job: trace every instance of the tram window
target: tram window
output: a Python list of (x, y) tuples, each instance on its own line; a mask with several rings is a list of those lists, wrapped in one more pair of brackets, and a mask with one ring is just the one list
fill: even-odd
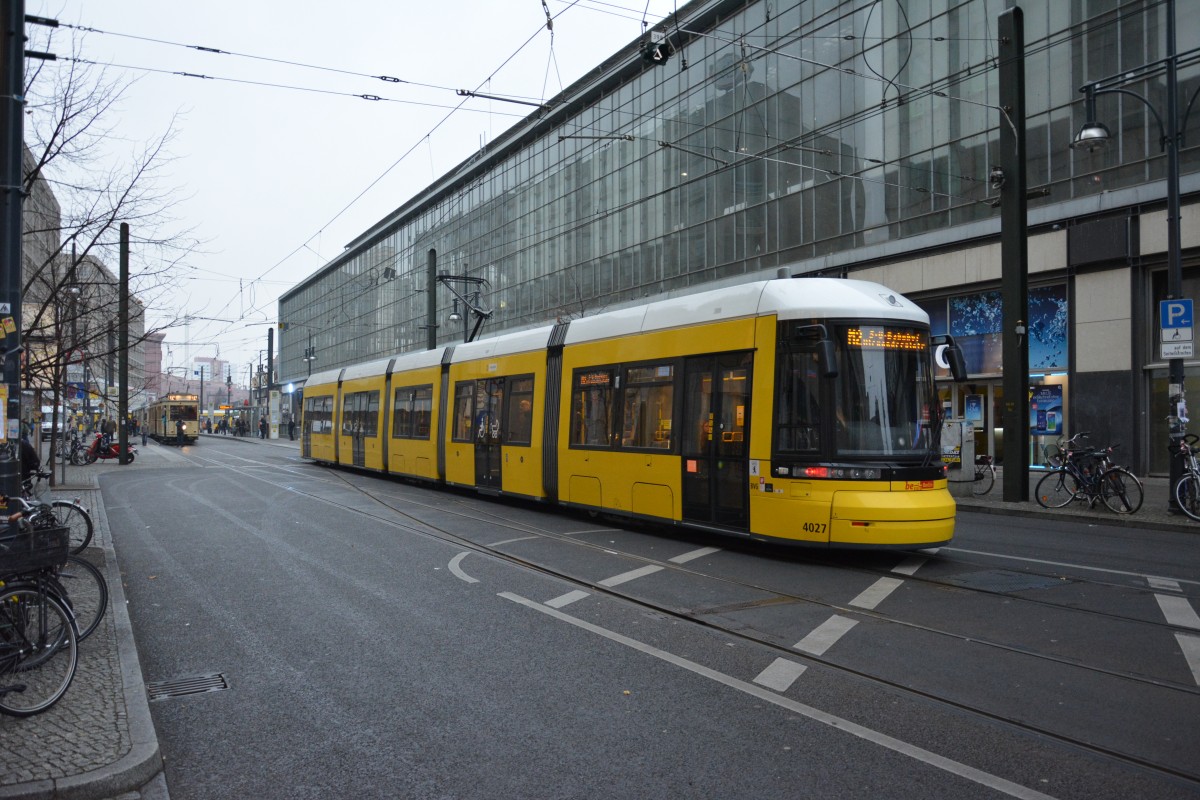
[(532, 376), (509, 378), (507, 418), (505, 440), (507, 444), (523, 444), (527, 445), (531, 443), (534, 384)]
[(308, 427), (310, 433), (329, 433), (332, 429), (332, 396), (319, 396), (305, 399), (305, 423)]
[(392, 437), (428, 440), (431, 426), (432, 386), (398, 387), (394, 393), (393, 420)]
[(573, 387), (570, 444), (574, 446), (606, 447), (610, 445), (610, 436), (613, 400), (613, 371), (609, 369), (594, 369), (576, 372)]
[(821, 410), (820, 400), (821, 370), (816, 352), (811, 350), (782, 350), (777, 359), (776, 400), (775, 406), (776, 420), (776, 450), (780, 453), (812, 453), (820, 450), (820, 436)]
[(475, 390), (474, 381), (456, 383), (452, 437), (452, 441), (469, 442), (473, 441), (473, 426)]
[(361, 431), (364, 436), (374, 438), (378, 436), (379, 403), (379, 390), (362, 393), (363, 397), (360, 400), (360, 415)]
[(636, 367), (627, 369), (623, 400), (622, 426), (621, 447), (670, 450), (672, 445), (672, 423), (674, 403), (673, 366), (668, 364)]

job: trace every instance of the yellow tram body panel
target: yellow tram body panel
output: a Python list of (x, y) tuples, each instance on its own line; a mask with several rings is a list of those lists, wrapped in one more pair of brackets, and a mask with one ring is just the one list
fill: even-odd
[[(802, 480), (767, 477), (751, 489), (751, 508), (755, 534), (785, 540), (835, 544), (891, 546), (934, 544), (949, 541), (953, 535), (956, 504), (944, 480), (917, 482)], [(763, 475), (770, 475), (764, 462)]]
[[(344, 465), (379, 471), (384, 471), (384, 433), (385, 415), (384, 404), (386, 377), (382, 369), (377, 374), (343, 380), (336, 405), (337, 419), (334, 430), (338, 439), (337, 450), (338, 462)], [(373, 406), (354, 410), (351, 406), (360, 398), (373, 400)]]
[[(389, 419), (388, 430), (382, 432), (386, 440), (387, 460), (387, 472), (394, 475), (435, 481), (439, 479), (437, 455), (438, 445), (437, 438), (439, 410), (442, 406), (440, 367), (433, 366), (420, 369), (402, 371), (393, 373), (390, 380)], [(397, 425), (397, 416), (401, 414), (400, 405), (404, 400), (397, 395), (407, 395), (428, 390), (430, 407), (428, 421), (410, 426), (403, 424)]]
[[(660, 453), (649, 450), (606, 450), (565, 446), (571, 436), (572, 414), (572, 377), (576, 371), (612, 365), (672, 360), (707, 353), (755, 350), (758, 324), (773, 325), (773, 320), (747, 318), (639, 334), (566, 346), (563, 359), (563, 391), (560, 400), (559, 495), (562, 502), (640, 516), (675, 521), (682, 521), (682, 462), (676, 441), (671, 452)], [(673, 420), (668, 420), (674, 437), (680, 434)]]
[[(301, 437), (305, 456), (324, 463), (337, 463), (337, 444), (334, 433), (338, 428), (338, 411), (340, 404), (338, 385), (336, 378), (331, 382), (311, 383), (305, 386), (304, 395), (305, 400), (302, 411)], [(320, 409), (314, 410), (314, 405)]]
[[(460, 361), (451, 365), (447, 404), (445, 478), (448, 483), (537, 499), (546, 498), (543, 482), (542, 429), (544, 410), (541, 405), (546, 395), (546, 355), (543, 349)], [(458, 388), (464, 384), (495, 381), (510, 389), (509, 379), (532, 377), (533, 389), (528, 409), (520, 409), (521, 415), (528, 415), (529, 443), (512, 443), (507, 439), (511, 418), (501, 420), (501, 435), (492, 450), (478, 445), (478, 420), (457, 419), (455, 399)], [(480, 459), (489, 456), (499, 459), (499, 485), (489, 485), (481, 479)]]

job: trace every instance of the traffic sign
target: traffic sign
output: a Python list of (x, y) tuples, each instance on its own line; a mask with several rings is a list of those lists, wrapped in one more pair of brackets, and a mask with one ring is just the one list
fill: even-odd
[(1160, 358), (1165, 359), (1190, 358), (1194, 357), (1193, 303), (1190, 298), (1177, 299), (1160, 301)]

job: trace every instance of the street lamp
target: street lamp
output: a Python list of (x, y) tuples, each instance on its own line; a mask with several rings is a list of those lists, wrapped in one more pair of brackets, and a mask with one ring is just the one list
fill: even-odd
[[(1180, 172), (1178, 154), (1180, 135), (1196, 95), (1189, 101), (1181, 121), (1178, 112), (1178, 94), (1177, 71), (1180, 57), (1176, 54), (1175, 0), (1166, 0), (1166, 57), (1138, 68), (1086, 84), (1079, 89), (1085, 96), (1085, 122), (1071, 144), (1072, 149), (1094, 152), (1107, 146), (1112, 138), (1107, 126), (1097, 120), (1096, 97), (1107, 94), (1122, 94), (1138, 100), (1149, 110), (1158, 124), (1161, 148), (1167, 155), (1168, 300), (1182, 299), (1182, 277), (1180, 226)], [(1183, 359), (1179, 357), (1167, 358), (1169, 371), (1168, 403), (1169, 443), (1174, 451), (1186, 433), (1184, 372)], [(1135, 80), (1146, 80), (1161, 74), (1166, 76), (1166, 109), (1162, 116), (1143, 95), (1120, 86)], [(1170, 486), (1174, 487), (1182, 475), (1182, 459), (1172, 458), (1170, 462)], [(1173, 492), (1169, 492), (1168, 509), (1174, 511), (1177, 507)], [(1184, 54), (1192, 61), (1200, 50), (1191, 50)]]
[[(473, 341), (485, 321), (492, 316), (492, 311), (481, 307), (481, 289), (489, 285), (485, 278), (466, 275), (453, 275), (443, 272), (436, 275), (437, 282), (447, 287), (453, 295), (451, 312), (448, 319), (452, 322), (462, 321), (464, 326), (464, 342)], [(460, 291), (454, 284), (462, 284), (466, 287), (475, 287), (466, 292)], [(474, 329), (469, 328), (469, 319), (473, 314), (476, 318)], [(460, 301), (463, 309), (461, 314), (459, 310)]]

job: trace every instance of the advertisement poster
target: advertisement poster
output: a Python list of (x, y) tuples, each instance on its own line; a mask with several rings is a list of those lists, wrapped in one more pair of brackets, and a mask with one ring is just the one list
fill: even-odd
[(983, 395), (979, 394), (967, 394), (965, 398), (964, 418), (968, 421), (979, 423), (983, 423)]
[(1031, 386), (1029, 403), (1030, 413), (1030, 434), (1034, 436), (1043, 435), (1059, 436), (1063, 431), (1063, 394), (1061, 385)]

